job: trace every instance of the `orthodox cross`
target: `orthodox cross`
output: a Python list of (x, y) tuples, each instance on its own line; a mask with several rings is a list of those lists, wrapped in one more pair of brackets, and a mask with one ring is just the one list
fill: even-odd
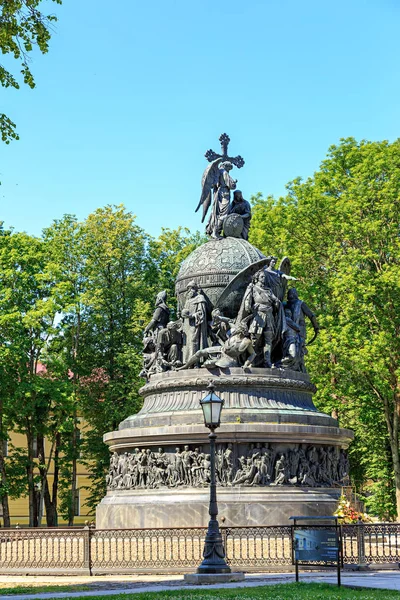
[(221, 161), (229, 161), (238, 168), (240, 168), (244, 165), (245, 161), (240, 155), (233, 157), (228, 156), (228, 147), (230, 140), (229, 136), (224, 132), (219, 138), (221, 145), (221, 150), (222, 154), (219, 154), (210, 149), (205, 153), (205, 156), (210, 163), (218, 159), (221, 159)]

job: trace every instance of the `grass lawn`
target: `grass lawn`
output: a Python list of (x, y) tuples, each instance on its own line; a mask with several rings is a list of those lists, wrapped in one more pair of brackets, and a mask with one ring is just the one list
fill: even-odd
[[(114, 600), (162, 600), (166, 599), (181, 600), (211, 600), (216, 599), (247, 600), (384, 600), (393, 598), (400, 599), (400, 592), (394, 591), (370, 589), (356, 590), (344, 587), (340, 588), (330, 584), (305, 583), (261, 586), (251, 588), (221, 589), (192, 589), (188, 587), (182, 590), (163, 591), (151, 593), (117, 594), (107, 597)], [(90, 586), (44, 586), (40, 588), (25, 587), (2, 589), (0, 594), (25, 594), (42, 592), (65, 591), (81, 591), (90, 589)], [(105, 596), (90, 596), (91, 600), (104, 600)], [(85, 600), (89, 597), (81, 597), (81, 600)]]
[(0, 588), (0, 596), (15, 595), (19, 594), (21, 595), (41, 593), (56, 592), (71, 592), (88, 591), (93, 588), (91, 586), (83, 584), (69, 585), (36, 585), (35, 586), (29, 585), (21, 585), (12, 587), (8, 587)]

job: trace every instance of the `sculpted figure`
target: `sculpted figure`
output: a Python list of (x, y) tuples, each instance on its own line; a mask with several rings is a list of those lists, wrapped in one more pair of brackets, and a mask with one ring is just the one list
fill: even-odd
[(234, 325), (231, 330), (231, 335), (227, 339), (222, 346), (216, 346), (205, 348), (196, 352), (179, 370), (188, 368), (199, 363), (201, 359), (205, 360), (202, 366), (210, 368), (217, 367), (222, 368), (242, 366), (247, 367), (251, 365), (255, 357), (254, 348), (246, 324), (242, 322)]
[(181, 452), (179, 447), (177, 447), (175, 452), (174, 459), (174, 466), (176, 473), (176, 480), (177, 484), (183, 484), (185, 480), (185, 474), (183, 462), (183, 457), (182, 452)]
[(280, 458), (277, 461), (275, 467), (275, 479), (273, 483), (271, 485), (275, 486), (279, 485), (283, 485), (286, 481), (286, 470), (287, 468), (286, 463), (286, 459), (284, 454), (281, 454)]
[(232, 485), (233, 467), (233, 445), (229, 442), (224, 452), (223, 459), (223, 482), (227, 485)]
[(114, 480), (117, 474), (118, 470), (119, 457), (117, 452), (115, 452), (111, 455), (110, 460), (110, 464), (109, 471), (106, 477), (106, 482), (107, 488), (112, 488), (113, 486)]
[(165, 362), (163, 354), (160, 348), (160, 333), (165, 330), (169, 319), (169, 309), (166, 303), (167, 295), (167, 291), (162, 291), (157, 295), (155, 305), (156, 307), (151, 320), (145, 328), (144, 332), (143, 347), (143, 368), (139, 376), (148, 378), (151, 374), (168, 370), (169, 366)]
[(309, 487), (313, 487), (317, 484), (314, 478), (316, 470), (316, 465), (310, 465), (306, 460), (302, 460), (300, 467), (299, 480), (299, 484)]
[(300, 457), (300, 455), (298, 449), (292, 449), (289, 453), (289, 464), (290, 482), (293, 483), (297, 483), (297, 479)]
[(257, 461), (257, 466), (258, 472), (257, 472), (252, 485), (258, 484), (261, 485), (268, 485), (270, 477), (269, 474), (269, 465), (268, 456), (262, 455)]
[(215, 193), (214, 194), (214, 201), (211, 214), (206, 229), (206, 233), (210, 236), (216, 238), (221, 237), (224, 218), (229, 214), (230, 204), (230, 191), (235, 189), (236, 187), (237, 180), (233, 179), (229, 174), (233, 167), (232, 163), (225, 161), (219, 165), (219, 175)]
[(248, 240), (248, 236), (249, 232), (251, 217), (252, 217), (250, 203), (244, 199), (241, 190), (236, 190), (233, 194), (233, 200), (228, 212), (228, 214), (237, 214), (241, 216), (243, 220), (243, 229), (241, 235), (242, 239)]
[(139, 375), (148, 379), (151, 373), (155, 372), (155, 364), (157, 357), (157, 353), (155, 344), (154, 339), (152, 334), (148, 334), (144, 337), (143, 344), (143, 366), (142, 370)]
[(332, 447), (332, 479), (337, 482), (339, 479), (339, 469), (340, 453), (338, 448), (336, 447)]
[(267, 470), (267, 477), (268, 481), (271, 479), (272, 475), (272, 470), (275, 454), (274, 450), (273, 449), (268, 447), (268, 444), (265, 444), (262, 448), (262, 454), (265, 458), (265, 462)]
[(210, 454), (205, 454), (202, 463), (202, 484), (206, 484), (210, 483), (211, 479), (211, 467)]
[(228, 135), (225, 133), (220, 136), (221, 148), (221, 153), (217, 153), (212, 150), (208, 150), (205, 155), (210, 164), (205, 170), (202, 177), (202, 190), (200, 200), (196, 209), (196, 213), (202, 207), (203, 211), (202, 218), (203, 223), (213, 199), (212, 211), (206, 229), (206, 233), (215, 238), (220, 238), (223, 226), (223, 222), (229, 211), (230, 205), (230, 191), (235, 189), (237, 181), (231, 178), (229, 174), (234, 164), (237, 168), (241, 168), (244, 164), (243, 158), (239, 155), (235, 157), (228, 155), (228, 148), (230, 140)]
[(292, 320), (292, 313), (290, 309), (286, 308), (284, 311), (287, 328), (283, 334), (283, 341), (282, 350), (283, 358), (274, 366), (291, 369), (297, 371), (302, 371), (304, 365), (302, 353), (303, 349), (302, 339), (300, 335), (300, 327)]
[(156, 299), (155, 306), (155, 310), (153, 316), (151, 320), (146, 327), (144, 331), (144, 335), (151, 333), (153, 334), (156, 343), (159, 330), (163, 329), (167, 324), (169, 320), (169, 316), (170, 312), (168, 307), (166, 304), (167, 297), (167, 293), (165, 290), (158, 293)]
[(143, 368), (139, 376), (146, 377), (148, 380), (151, 374), (160, 373), (170, 370), (170, 364), (165, 360), (161, 351), (159, 348), (156, 348), (153, 353), (150, 354), (144, 353)]
[(208, 346), (207, 333), (207, 317), (206, 300), (200, 292), (196, 281), (191, 281), (187, 287), (187, 296), (184, 308), (182, 310), (181, 315), (183, 319), (183, 362), (187, 363), (192, 356), (199, 350), (206, 348)]
[(192, 474), (192, 451), (189, 450), (189, 446), (185, 444), (182, 454), (182, 462), (184, 477), (184, 483), (187, 485), (193, 485)]
[(214, 238), (220, 238), (222, 231), (224, 218), (229, 214), (230, 204), (230, 192), (236, 188), (237, 180), (234, 180), (229, 174), (234, 165), (229, 161), (222, 161), (218, 157), (206, 170), (203, 176), (202, 185), (202, 193), (200, 201), (196, 211), (203, 205), (203, 215), (202, 222), (204, 220), (211, 202), (211, 192), (213, 192), (213, 203), (211, 213), (206, 228), (206, 234)]
[[(292, 314), (292, 318), (300, 330), (299, 334), (301, 338), (302, 348), (302, 357), (307, 353), (306, 344), (306, 317), (308, 317), (314, 329), (315, 334), (314, 339), (319, 334), (319, 326), (316, 317), (307, 304), (299, 299), (296, 288), (292, 288), (288, 290), (286, 308), (290, 309)], [(301, 370), (305, 372), (304, 362), (302, 359)]]
[(223, 450), (221, 445), (216, 452), (215, 457), (215, 462), (216, 478), (217, 484), (221, 484), (223, 480)]
[(166, 469), (168, 461), (166, 454), (161, 447), (160, 447), (153, 457), (154, 459), (154, 478), (155, 486), (164, 485), (166, 482)]
[(281, 303), (268, 286), (267, 282), (267, 278), (264, 270), (260, 270), (254, 277), (254, 282), (249, 284), (246, 290), (238, 316), (238, 321), (247, 320), (249, 323), (248, 329), (255, 349), (257, 353), (257, 365), (258, 363), (267, 368), (271, 368), (272, 364), (271, 356), (274, 345), (281, 340), (282, 335), (286, 329), (285, 317)]
[(349, 463), (348, 459), (347, 454), (342, 448), (340, 451), (339, 459), (338, 472), (338, 479), (339, 481), (343, 481), (348, 475), (349, 469)]
[(231, 334), (223, 345), (221, 352), (221, 356), (215, 363), (215, 365), (221, 368), (239, 366), (244, 363), (244, 367), (249, 367), (255, 358), (255, 353), (250, 335), (247, 327), (245, 323), (239, 323), (231, 327)]
[(148, 478), (148, 456), (145, 449), (142, 449), (141, 453), (138, 456), (138, 467), (139, 481), (138, 483), (139, 487), (145, 488), (147, 484)]
[(215, 308), (211, 313), (212, 319), (210, 323), (210, 336), (213, 344), (218, 345), (218, 344), (223, 345), (227, 340), (230, 334), (230, 329), (233, 322), (232, 320), (224, 316), (219, 308)]
[(192, 454), (192, 466), (191, 468), (193, 485), (196, 487), (200, 485), (201, 479), (201, 474), (203, 455), (201, 455), (199, 447), (196, 447)]
[(291, 266), (289, 258), (285, 257), (282, 260), (278, 269), (275, 268), (277, 257), (271, 256), (267, 267), (265, 269), (268, 285), (274, 294), (282, 302), (284, 299), (288, 280), (297, 280), (296, 278), (290, 275)]
[(331, 481), (337, 481), (337, 475), (338, 457), (335, 448), (331, 446), (327, 450), (327, 467), (328, 475)]
[(182, 323), (181, 319), (176, 321), (170, 321), (164, 329), (160, 330), (158, 337), (158, 343), (161, 354), (171, 368), (181, 367), (182, 363), (182, 348), (183, 344)]
[(251, 485), (255, 476), (257, 472), (257, 468), (255, 463), (253, 459), (249, 458), (245, 459), (244, 457), (240, 457), (239, 460), (241, 467), (237, 472), (232, 484), (233, 485), (238, 485), (244, 483)]

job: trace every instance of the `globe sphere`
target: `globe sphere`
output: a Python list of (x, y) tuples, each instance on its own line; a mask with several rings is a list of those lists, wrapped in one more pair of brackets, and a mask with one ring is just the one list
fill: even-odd
[[(187, 286), (189, 282), (194, 280), (201, 288), (208, 301), (211, 309), (217, 306), (218, 301), (226, 287), (238, 273), (265, 257), (260, 251), (244, 239), (233, 237), (228, 237), (220, 239), (212, 239), (196, 249), (183, 261), (177, 277), (175, 289), (180, 309), (185, 305)], [(225, 312), (226, 316), (234, 318), (240, 305), (242, 292), (238, 291), (234, 296), (232, 304)]]

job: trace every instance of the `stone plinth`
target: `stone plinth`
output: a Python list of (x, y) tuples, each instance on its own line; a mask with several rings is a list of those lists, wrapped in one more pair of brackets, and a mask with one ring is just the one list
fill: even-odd
[[(141, 412), (121, 422), (119, 430), (105, 434), (104, 439), (112, 452), (129, 457), (134, 453), (147, 452), (149, 457), (132, 475), (121, 475), (118, 481), (111, 481), (107, 494), (98, 507), (96, 523), (99, 528), (199, 527), (207, 525), (209, 494), (207, 481), (200, 478), (200, 471), (204, 477), (204, 469), (195, 470), (195, 459), (188, 459), (190, 474), (175, 465), (186, 451), (193, 456), (208, 456), (208, 431), (204, 426), (199, 403), (211, 379), (217, 392), (225, 401), (221, 426), (218, 430), (217, 449), (221, 462), (223, 454), (228, 452), (232, 470), (228, 476), (221, 467), (218, 491), (219, 517), (225, 517), (225, 526), (284, 525), (293, 514), (316, 516), (330, 514), (335, 510), (340, 491), (339, 479), (343, 473), (343, 453), (354, 436), (351, 431), (339, 428), (336, 420), (316, 410), (312, 400), (315, 387), (304, 373), (274, 369), (244, 369), (208, 370), (203, 368), (155, 375), (142, 389), (144, 404)], [(257, 464), (260, 472), (264, 469), (264, 476), (242, 482), (241, 471), (251, 461)], [(287, 469), (282, 476), (283, 481), (276, 481), (276, 465), (282, 454), (287, 458)], [(324, 475), (323, 468), (329, 473), (336, 473), (336, 479)], [(306, 459), (310, 462), (309, 476), (304, 475), (308, 468), (304, 463)], [(162, 472), (157, 470), (164, 462), (168, 467)], [(145, 471), (154, 470), (153, 477)]]
[[(191, 488), (173, 489), (162, 489), (151, 491), (123, 490), (109, 491), (97, 508), (96, 519), (96, 526), (101, 529), (136, 528), (200, 527), (208, 526), (209, 490), (206, 488), (199, 490)], [(218, 519), (224, 518), (224, 526), (234, 526), (285, 525), (290, 524), (289, 518), (294, 515), (302, 515), (315, 516), (333, 514), (341, 489), (322, 488), (272, 487), (260, 487), (218, 488), (217, 493), (219, 514)]]
[(198, 574), (200, 573), (186, 574), (184, 576), (184, 582), (191, 584), (209, 584), (228, 583), (235, 582), (244, 581), (245, 577), (244, 572), (233, 572), (229, 573), (209, 574)]

